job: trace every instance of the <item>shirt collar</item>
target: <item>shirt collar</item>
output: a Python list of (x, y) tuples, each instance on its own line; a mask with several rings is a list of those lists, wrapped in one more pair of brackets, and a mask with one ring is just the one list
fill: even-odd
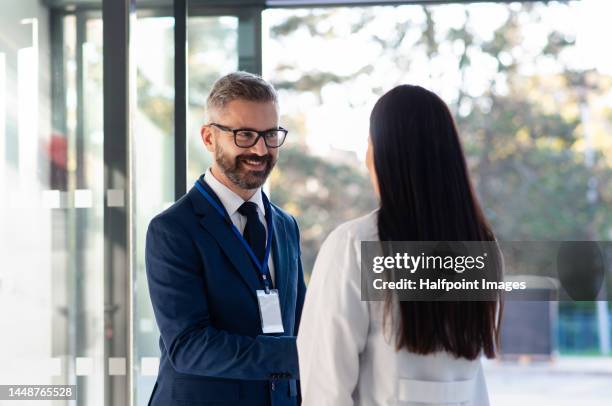
[[(204, 177), (204, 181), (206, 182), (219, 198), (224, 207), (230, 216), (233, 216), (245, 201), (238, 195), (214, 177), (210, 168), (208, 168)], [(255, 203), (261, 212), (265, 214), (265, 208), (263, 201), (261, 187), (259, 187), (254, 194), (248, 201)]]

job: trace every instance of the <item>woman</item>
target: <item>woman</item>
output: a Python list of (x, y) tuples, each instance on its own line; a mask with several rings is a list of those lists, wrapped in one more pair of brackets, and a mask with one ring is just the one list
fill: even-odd
[(341, 225), (326, 239), (317, 258), (307, 293), (298, 336), (302, 401), (304, 405), (461, 405), (480, 406), (490, 404), (480, 362), (480, 356), (494, 357), (498, 335), (500, 302), (401, 302), (388, 295), (386, 302), (366, 302), (361, 300), (360, 241), (495, 241), (494, 236), (482, 213), (469, 179), (466, 163), (453, 119), (445, 103), (433, 93), (417, 86), (402, 85), (393, 89), (379, 99), (370, 116), (370, 135), (366, 162), (374, 188), (381, 201), (379, 209), (365, 216)]

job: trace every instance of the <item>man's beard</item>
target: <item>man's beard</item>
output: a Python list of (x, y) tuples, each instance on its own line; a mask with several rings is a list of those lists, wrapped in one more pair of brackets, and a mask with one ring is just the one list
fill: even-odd
[[(242, 154), (232, 158), (227, 156), (218, 143), (216, 146), (215, 158), (216, 162), (229, 180), (241, 189), (255, 189), (263, 185), (276, 163), (276, 159), (273, 158), (271, 154), (261, 156), (254, 154)], [(259, 171), (250, 170), (246, 168), (243, 161), (247, 160), (265, 163), (264, 169)]]

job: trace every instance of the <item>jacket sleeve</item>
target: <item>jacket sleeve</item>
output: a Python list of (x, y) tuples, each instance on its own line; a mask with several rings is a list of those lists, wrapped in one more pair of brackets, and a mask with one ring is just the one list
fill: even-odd
[(150, 223), (147, 233), (145, 255), (148, 286), (156, 320), (170, 361), (176, 372), (213, 377), (247, 380), (260, 380), (273, 379), (276, 374), (283, 373), (287, 377), (298, 377), (297, 353), (295, 337), (262, 335), (255, 337), (234, 334), (212, 327), (201, 270), (202, 264), (194, 244), (187, 234), (177, 223), (158, 216)]
[(302, 401), (304, 405), (331, 406), (350, 406), (354, 404), (353, 393), (357, 385), (359, 376), (359, 357), (365, 346), (369, 324), (369, 311), (366, 303), (361, 301), (360, 280), (360, 272), (357, 248), (358, 244), (345, 230), (336, 229), (323, 244), (316, 260), (306, 296), (298, 338), (298, 351), (300, 359), (300, 372)]
[(294, 334), (297, 335), (299, 330), (300, 321), (306, 293), (306, 287), (303, 268), (301, 257), (301, 245), (299, 229), (297, 222), (294, 217), (293, 220), (295, 226), (298, 250), (298, 282), (297, 293), (296, 306), (295, 325)]

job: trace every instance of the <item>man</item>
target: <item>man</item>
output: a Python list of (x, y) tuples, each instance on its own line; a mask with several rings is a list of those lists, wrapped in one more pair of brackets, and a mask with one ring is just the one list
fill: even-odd
[(261, 188), (275, 164), (287, 132), (279, 126), (278, 100), (274, 88), (260, 77), (243, 72), (236, 72), (221, 78), (215, 83), (207, 101), (207, 122), (201, 129), (201, 140), (214, 158), (212, 165), (187, 194), (151, 221), (147, 234), (146, 253), (147, 278), (156, 320), (161, 334), (160, 341), (161, 358), (158, 376), (149, 404), (153, 406), (189, 405), (266, 405), (281, 406), (298, 404), (298, 367), (296, 337), (306, 289), (303, 276), (297, 223), (292, 217), (268, 201)]

